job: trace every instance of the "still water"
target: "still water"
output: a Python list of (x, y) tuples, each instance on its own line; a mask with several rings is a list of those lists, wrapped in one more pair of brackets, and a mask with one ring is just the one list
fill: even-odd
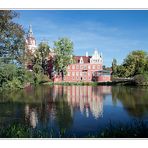
[(120, 86), (60, 86), (56, 86), (44, 86), (36, 87), (30, 86), (23, 90), (20, 90), (16, 92), (0, 94), (0, 128), (4, 125), (10, 124), (14, 122), (19, 122), (22, 124), (26, 124), (35, 129), (44, 129), (49, 132), (53, 130), (58, 133), (60, 129), (66, 129), (66, 134), (70, 135), (83, 136), (101, 131), (101, 129), (105, 128), (110, 121), (113, 123), (127, 123), (133, 121), (134, 119), (139, 120), (148, 120), (148, 93), (147, 88), (126, 87)]

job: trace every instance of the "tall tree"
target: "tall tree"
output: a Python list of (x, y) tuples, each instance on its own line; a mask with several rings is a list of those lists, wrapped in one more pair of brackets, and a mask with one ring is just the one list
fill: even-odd
[(41, 64), (41, 66), (43, 69), (44, 74), (47, 73), (48, 67), (48, 61), (50, 57), (49, 58), (50, 48), (48, 44), (49, 43), (43, 42), (42, 41), (39, 45), (37, 50)]
[(113, 59), (112, 64), (112, 72), (113, 70), (112, 74), (115, 75), (117, 74), (117, 60), (115, 59)]
[(25, 49), (25, 45), (24, 32), (22, 26), (14, 22), (13, 19), (19, 16), (15, 11), (9, 10), (0, 10), (0, 58), (4, 60), (2, 61), (6, 63), (13, 62), (23, 63), (23, 54)]
[(64, 80), (64, 76), (66, 73), (67, 66), (73, 62), (72, 56), (73, 52), (73, 43), (70, 39), (66, 38), (60, 38), (59, 40), (54, 42), (54, 51), (56, 56), (55, 57), (54, 64), (56, 73), (57, 71), (59, 75), (60, 73), (62, 77), (62, 80)]

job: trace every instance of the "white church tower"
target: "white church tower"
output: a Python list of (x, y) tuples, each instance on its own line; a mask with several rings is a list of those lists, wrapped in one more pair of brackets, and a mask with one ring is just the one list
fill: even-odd
[(26, 52), (32, 54), (34, 53), (37, 47), (36, 45), (36, 41), (33, 35), (32, 27), (30, 24), (29, 29), (29, 30), (27, 34), (26, 43)]

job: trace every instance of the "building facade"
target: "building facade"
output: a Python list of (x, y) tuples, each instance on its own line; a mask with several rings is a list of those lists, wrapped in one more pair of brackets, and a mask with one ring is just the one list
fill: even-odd
[[(75, 63), (74, 64), (70, 64), (67, 68), (67, 74), (64, 78), (64, 81), (69, 82), (82, 82), (80, 81), (87, 82), (93, 82), (91, 81), (104, 82), (111, 81), (111, 79), (110, 72), (104, 71), (103, 68), (103, 60), (102, 53), (99, 53), (98, 50), (95, 50), (92, 56), (88, 56), (88, 54), (86, 51), (86, 56), (74, 56)], [(54, 81), (57, 82), (62, 81), (61, 76), (55, 76)]]

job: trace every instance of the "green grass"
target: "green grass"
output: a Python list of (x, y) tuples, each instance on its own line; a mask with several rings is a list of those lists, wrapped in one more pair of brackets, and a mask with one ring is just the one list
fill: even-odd
[(148, 136), (148, 126), (146, 122), (142, 121), (134, 121), (134, 122), (127, 124), (123, 124), (119, 123), (117, 124), (110, 122), (107, 124), (106, 128), (103, 129), (99, 132), (96, 131), (96, 134), (90, 134), (86, 135), (83, 137), (76, 136), (75, 134), (71, 135), (66, 135), (66, 129), (61, 129), (58, 133), (58, 135), (52, 128), (49, 133), (48, 130), (44, 129), (33, 129), (30, 127), (29, 126), (18, 123), (14, 123), (9, 125), (9, 126), (0, 129), (0, 138), (147, 138)]
[(70, 86), (75, 85), (82, 86), (86, 85), (87, 86), (92, 86), (105, 85), (112, 85), (115, 83), (113, 82), (54, 82), (56, 83), (52, 82), (47, 82), (49, 83), (45, 83), (43, 84), (52, 85), (59, 85)]
[(147, 123), (143, 121), (138, 121), (136, 120), (131, 123), (125, 124), (120, 123), (116, 124), (115, 124), (111, 122), (108, 123), (108, 125), (97, 134), (91, 134), (85, 137), (94, 138), (147, 138), (148, 136), (148, 127)]

